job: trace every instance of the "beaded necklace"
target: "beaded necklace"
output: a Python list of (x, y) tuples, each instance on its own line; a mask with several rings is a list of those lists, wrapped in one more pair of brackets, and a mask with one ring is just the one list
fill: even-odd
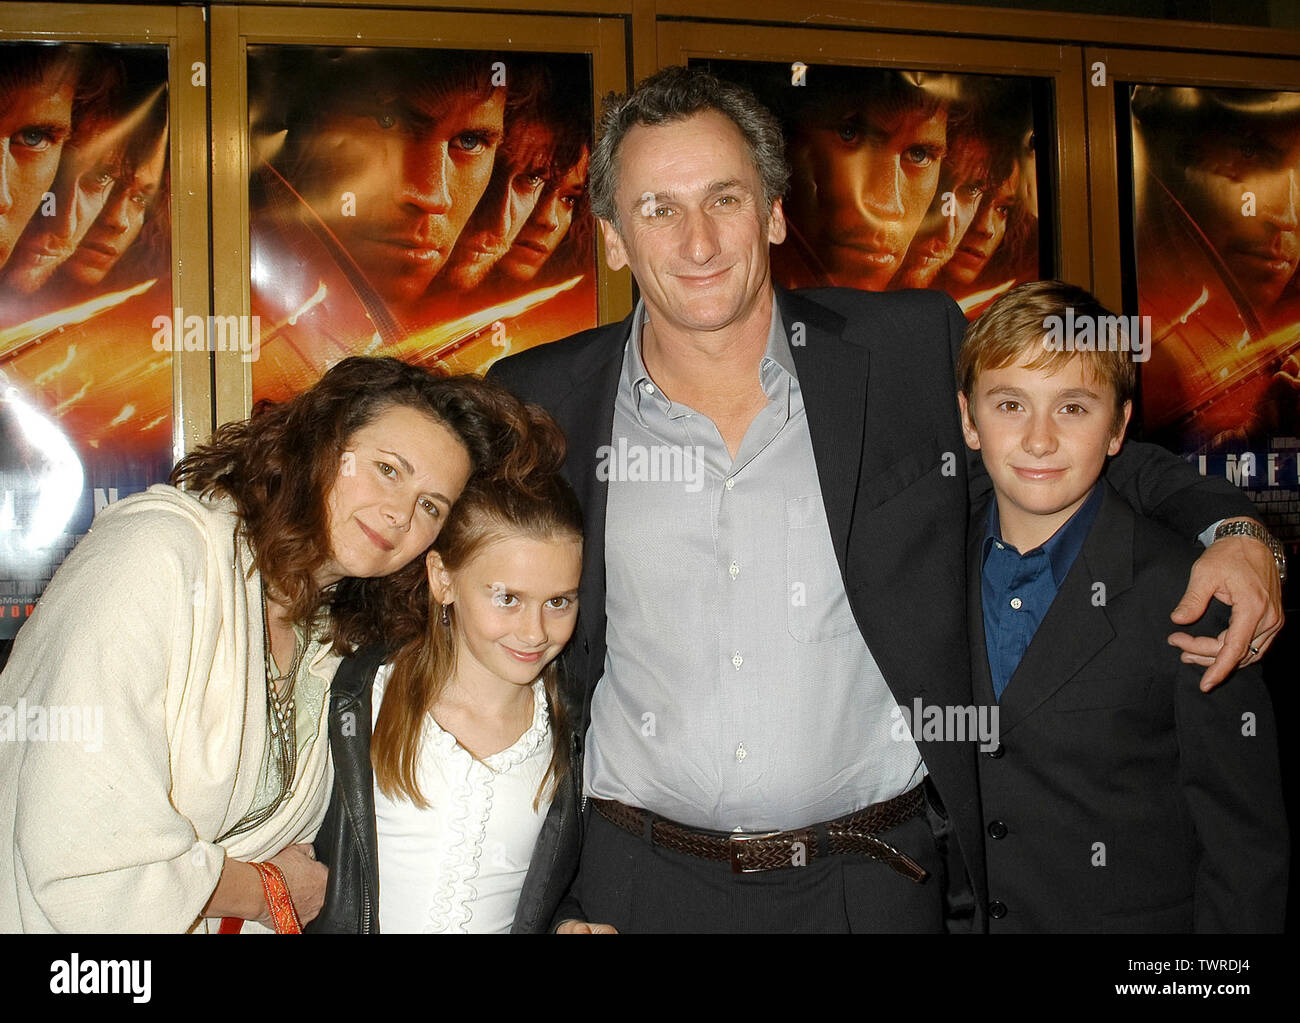
[[(290, 795), (296, 769), (297, 751), (295, 709), (293, 690), (297, 674), (308, 645), (305, 640), (299, 641), (296, 633), (294, 654), (288, 673), (276, 676), (272, 668), (273, 662), (270, 645), (270, 625), (264, 585), (259, 579), (259, 591), (263, 625), (264, 669), (266, 682), (267, 718), (272, 761), (279, 767), (280, 790), (276, 798), (260, 810), (254, 809), (218, 839), (218, 841), (252, 830), (268, 820), (279, 807)], [(279, 694), (279, 683), (287, 683), (284, 694)]]

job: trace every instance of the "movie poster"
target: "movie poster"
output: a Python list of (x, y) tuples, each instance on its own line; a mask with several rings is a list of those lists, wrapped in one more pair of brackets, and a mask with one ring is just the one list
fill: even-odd
[[(1029, 78), (836, 66), (708, 60), (695, 62), (724, 78), (748, 85), (781, 120), (792, 176), (784, 207), (788, 238), (772, 252), (774, 281), (785, 287), (845, 286), (871, 291), (932, 287), (949, 293), (972, 319), (1015, 284), (1052, 276), (1053, 256), (1042, 243), (1056, 236), (1050, 224), (1040, 229), (1038, 197), (1050, 166), (1039, 140), (1052, 139), (1047, 82)], [(1050, 216), (1052, 203), (1040, 206)]]
[(171, 314), (172, 294), (168, 181), (168, 71), (166, 46), (78, 45), (0, 42), (0, 220), (0, 643), (12, 639), (59, 563), (88, 527), (98, 507), (167, 479), (172, 455), (172, 353), (154, 347), (154, 317)]
[(1294, 551), (1300, 543), (1300, 489), (1297, 485), (1297, 456), (1300, 451), (1300, 292), (1296, 273), (1300, 258), (1300, 92), (1138, 85), (1130, 88), (1137, 300), (1139, 315), (1150, 317), (1151, 359), (1141, 367), (1142, 420), (1148, 436), (1200, 462), (1201, 471), (1235, 480), (1256, 502), (1267, 525)]
[(593, 118), (591, 65), (587, 54), (530, 54), (440, 50), (258, 46), (248, 47), (250, 149), (251, 307), (260, 338), (258, 353), (248, 352), (255, 399), (282, 399), (313, 383), (329, 365), (350, 354), (389, 356), (451, 372), (483, 372), (496, 359), (597, 325), (594, 225), (585, 194)]

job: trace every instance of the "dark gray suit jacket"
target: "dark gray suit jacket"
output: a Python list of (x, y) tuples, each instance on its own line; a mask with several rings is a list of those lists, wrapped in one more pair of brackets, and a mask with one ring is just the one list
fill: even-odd
[[(1281, 931), (1286, 908), (1288, 835), (1278, 762), (1275, 719), (1259, 665), (1244, 668), (1209, 695), (1199, 691), (1200, 666), (1181, 664), (1178, 650), (1166, 644), (1169, 611), (1180, 598), (1198, 549), (1157, 524), (1141, 518), (1105, 483), (1099, 516), (999, 702), (995, 704), (985, 643), (981, 581), (984, 522), (982, 509), (973, 517), (969, 551), (970, 623), (976, 701), (998, 709), (999, 745), (979, 757), (990, 897), (998, 906), (988, 920), (991, 932), (1233, 933)], [(1228, 609), (1216, 601), (1190, 633), (1215, 636), (1227, 625)]]

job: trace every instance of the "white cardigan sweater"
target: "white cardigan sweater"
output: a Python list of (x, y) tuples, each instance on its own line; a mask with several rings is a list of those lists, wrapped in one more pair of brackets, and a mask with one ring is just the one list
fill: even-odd
[[(0, 931), (215, 931), (217, 921), (199, 917), (218, 881), (225, 855), (242, 860), (266, 860), (290, 843), (312, 840), (325, 814), (332, 777), (324, 715), (310, 746), (300, 758), (293, 795), (265, 825), (218, 845), (215, 840), (251, 809), (267, 740), (263, 634), (258, 577), (246, 542), (235, 543), (236, 517), (228, 501), (204, 501), (165, 485), (108, 506), (58, 570), (19, 636), (0, 682)], [(307, 668), (329, 682), (339, 659), (319, 649)], [(69, 721), (82, 723), (80, 739), (69, 740)]]

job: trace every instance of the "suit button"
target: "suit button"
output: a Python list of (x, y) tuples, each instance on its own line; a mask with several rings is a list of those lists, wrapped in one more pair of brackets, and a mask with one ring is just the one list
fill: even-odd
[(1005, 754), (1003, 743), (999, 742), (991, 749), (986, 751), (986, 754), (989, 758), (994, 759), (1000, 758)]
[(989, 835), (995, 839), (1000, 839), (1005, 837), (1008, 833), (1008, 829), (1005, 823), (1000, 820), (994, 820), (988, 824), (987, 830)]
[(1006, 916), (1008, 910), (1004, 903), (998, 901), (994, 901), (989, 904), (988, 911), (989, 916), (994, 919), (1000, 919)]

